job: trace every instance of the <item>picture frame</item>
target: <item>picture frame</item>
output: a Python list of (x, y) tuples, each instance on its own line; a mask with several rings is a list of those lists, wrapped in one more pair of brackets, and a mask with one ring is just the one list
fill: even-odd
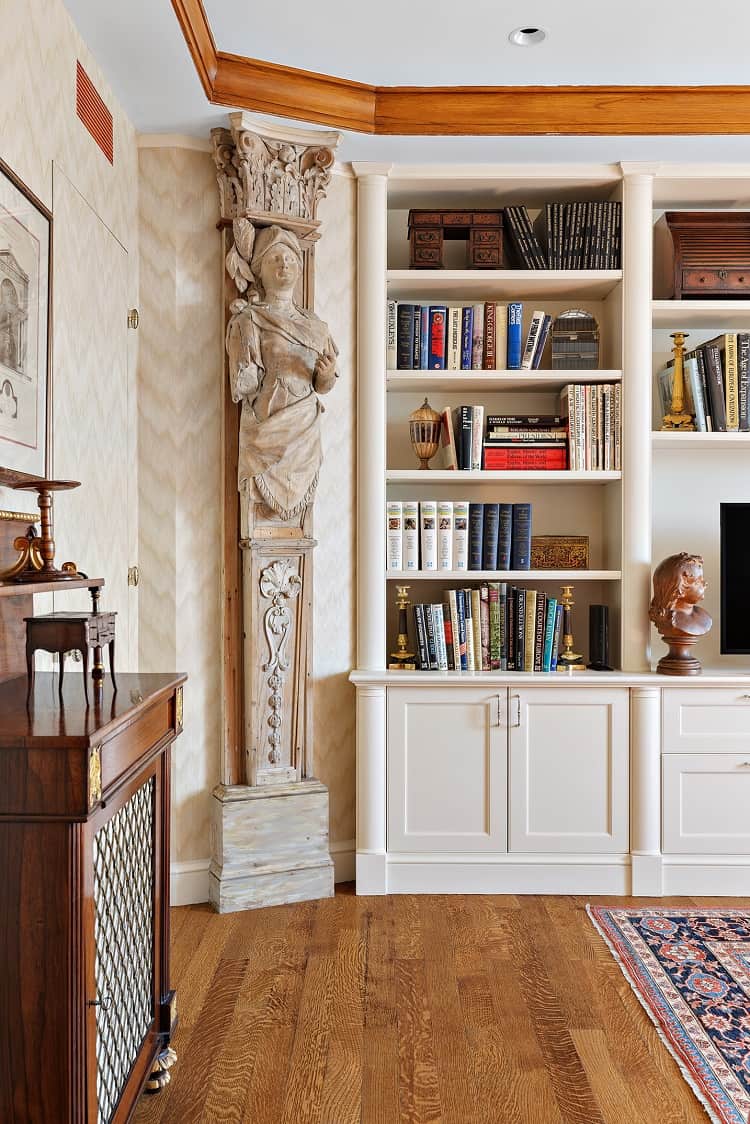
[(10, 485), (23, 480), (48, 477), (51, 472), (51, 367), (52, 313), (52, 213), (22, 181), (4, 161), (0, 158), (0, 484)]

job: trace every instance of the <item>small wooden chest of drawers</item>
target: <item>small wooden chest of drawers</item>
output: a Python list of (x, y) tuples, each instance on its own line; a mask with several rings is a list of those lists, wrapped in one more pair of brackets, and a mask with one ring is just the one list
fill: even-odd
[(674, 250), (673, 273), (674, 298), (750, 298), (750, 213), (738, 212), (666, 212), (665, 218), (672, 237)]

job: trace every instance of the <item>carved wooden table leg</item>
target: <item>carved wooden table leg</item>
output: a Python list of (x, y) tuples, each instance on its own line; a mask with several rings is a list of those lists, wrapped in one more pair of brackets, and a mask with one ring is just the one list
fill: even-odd
[(27, 635), (26, 648), (27, 680), (27, 703), (31, 695), (33, 689), (35, 678), (35, 664), (34, 649)]
[(117, 687), (115, 675), (115, 640), (113, 636), (108, 645), (109, 651), (110, 674), (113, 686), (113, 691), (117, 692)]
[(83, 670), (84, 692), (87, 707), (89, 705), (88, 684), (88, 649), (82, 648), (80, 651), (82, 659)]
[(65, 651), (61, 650), (58, 652), (59, 666), (59, 677), (58, 690), (59, 696), (62, 700), (63, 685), (64, 667)]

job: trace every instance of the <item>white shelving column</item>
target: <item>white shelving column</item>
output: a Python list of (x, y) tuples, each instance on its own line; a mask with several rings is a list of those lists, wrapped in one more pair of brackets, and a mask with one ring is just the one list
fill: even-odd
[[(385, 442), (386, 424), (385, 401), (385, 282), (387, 263), (387, 184), (391, 165), (356, 161), (352, 167), (358, 183), (357, 251), (358, 332), (357, 527), (357, 665), (359, 670), (385, 670)], [(359, 894), (386, 893), (386, 791), (385, 690), (384, 686), (357, 687), (357, 730), (356, 885)]]
[(652, 332), (651, 316), (653, 237), (652, 229), (653, 183), (656, 166), (639, 163), (623, 163), (623, 367), (622, 454), (623, 483), (622, 503), (623, 515), (621, 627), (623, 671), (644, 671), (649, 669), (649, 635), (648, 608), (650, 596), (651, 557), (651, 422)]

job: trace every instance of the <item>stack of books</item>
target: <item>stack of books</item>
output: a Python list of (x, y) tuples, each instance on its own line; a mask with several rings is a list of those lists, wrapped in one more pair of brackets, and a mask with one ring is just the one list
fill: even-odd
[(398, 571), (501, 571), (530, 570), (531, 538), (531, 503), (478, 503), (444, 500), (402, 501), (388, 500), (386, 506), (387, 528), (387, 569)]
[(483, 450), (483, 463), (486, 470), (564, 470), (568, 468), (568, 451), (569, 437), (567, 420), (561, 415), (488, 415)]
[[(750, 432), (750, 331), (723, 333), (684, 355), (684, 378), (686, 394), (685, 410), (694, 416), (696, 430), (700, 432)], [(663, 416), (671, 411), (673, 375), (673, 362), (657, 373), (656, 384)]]
[(489, 582), (478, 587), (446, 590), (440, 602), (413, 605), (417, 667), (421, 670), (492, 671), (535, 671), (544, 673), (556, 670), (562, 627), (562, 604), (540, 591), (512, 586), (504, 582)]
[(553, 317), (539, 310), (533, 311), (529, 329), (524, 338), (522, 326), (524, 303), (517, 301), (506, 303), (489, 301), (463, 306), (406, 303), (388, 300), (387, 312), (386, 365), (389, 370), (458, 370), (537, 369), (540, 365)]

